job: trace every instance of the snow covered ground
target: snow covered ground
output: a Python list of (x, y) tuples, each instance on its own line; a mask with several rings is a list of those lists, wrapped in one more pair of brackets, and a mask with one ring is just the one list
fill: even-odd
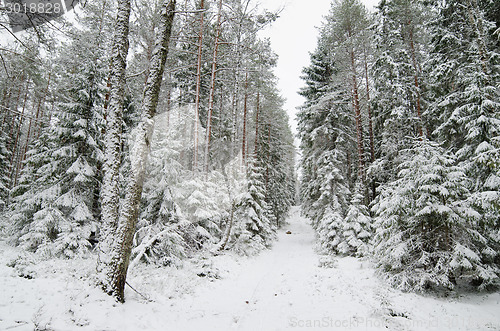
[(0, 241), (0, 330), (250, 330), (500, 330), (500, 293), (481, 295), (464, 295), (442, 298), (405, 293), (390, 288), (374, 275), (374, 270), (369, 262), (353, 258), (330, 258), (318, 256), (314, 251), (314, 234), (307, 221), (300, 217), (297, 207), (273, 248), (255, 257), (244, 258), (227, 253), (219, 256), (201, 256), (185, 263), (182, 268), (162, 268), (140, 265), (131, 271), (128, 282), (147, 299), (127, 287), (125, 304), (118, 304), (92, 285), (95, 263), (92, 259), (60, 260), (41, 261)]

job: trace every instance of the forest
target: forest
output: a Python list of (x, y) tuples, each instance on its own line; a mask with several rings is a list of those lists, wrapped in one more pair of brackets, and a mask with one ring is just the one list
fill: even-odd
[(63, 18), (30, 29), (9, 48), (2, 48), (0, 166), (1, 170), (0, 199), (3, 218), (1, 229), (11, 243), (47, 258), (59, 257), (70, 258), (91, 252), (97, 254), (103, 289), (121, 300), (129, 261), (171, 266), (201, 250), (233, 250), (249, 256), (269, 246), (295, 198), (295, 160), (293, 138), (272, 71), (276, 58), (267, 40), (258, 39), (257, 32), (276, 19), (276, 14), (262, 10), (248, 1), (134, 1), (90, 1), (73, 12), (73, 20)]
[(500, 236), (500, 1), (464, 0), (425, 1), (395, 0), (381, 1), (372, 16), (358, 0), (334, 1), (320, 29), (320, 36), (315, 51), (311, 53), (311, 63), (304, 71), (305, 86), (300, 92), (307, 100), (298, 113), (302, 171), (301, 186), (302, 207), (318, 234), (318, 239), (324, 251), (350, 255), (372, 257), (381, 273), (389, 283), (402, 290), (486, 289), (498, 286)]
[(82, 3), (69, 13), (15, 34), (2, 22), (0, 32), (14, 41), (0, 47), (0, 236), (10, 245), (46, 260), (87, 258), (95, 262), (95, 286), (123, 303), (128, 267), (154, 266), (174, 269), (200, 253), (216, 255), (229, 251), (242, 256), (254, 256), (272, 247), (279, 231), (286, 224), (292, 205), (301, 204), (302, 214), (311, 221), (320, 254), (372, 260), (381, 278), (399, 290), (416, 292), (460, 290), (487, 291), (499, 288), (500, 264), (500, 2), (492, 0), (382, 0), (372, 13), (358, 0), (334, 0), (319, 29), (317, 48), (310, 53), (310, 65), (303, 69), (304, 87), (298, 92), (307, 100), (297, 111), (300, 158), (296, 153), (290, 120), (273, 71), (278, 59), (268, 39), (259, 37), (259, 33), (278, 19), (281, 12), (270, 12), (251, 0), (98, 0)]

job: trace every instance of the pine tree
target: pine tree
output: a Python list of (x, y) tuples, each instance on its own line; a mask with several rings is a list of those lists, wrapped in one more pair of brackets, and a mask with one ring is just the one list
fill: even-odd
[(425, 140), (415, 142), (415, 146), (405, 152), (405, 160), (402, 164), (396, 180), (383, 186), (380, 195), (372, 209), (375, 213), (377, 233), (374, 239), (374, 252), (380, 268), (391, 284), (405, 290), (450, 289), (467, 286), (486, 288), (498, 282), (499, 268), (491, 263), (496, 258), (497, 252), (488, 244), (488, 240), (477, 230), (481, 215), (468, 205), (467, 200), (470, 194), (468, 190), (469, 182), (462, 168), (456, 166), (456, 158), (435, 143)]
[[(339, 70), (334, 62), (327, 52), (327, 44), (320, 42), (316, 53), (311, 55), (312, 65), (304, 70), (306, 86), (300, 93), (308, 99), (298, 115), (302, 154), (301, 166), (303, 174), (301, 187), (302, 207), (304, 214), (310, 218), (318, 236), (318, 244), (325, 253), (339, 253), (339, 246), (343, 241), (344, 219), (346, 215), (351, 188), (351, 165), (343, 160), (349, 159), (349, 155), (354, 155), (355, 143), (351, 137), (354, 127), (349, 107), (349, 94), (344, 92), (339, 77)], [(323, 35), (323, 42), (328, 37)]]

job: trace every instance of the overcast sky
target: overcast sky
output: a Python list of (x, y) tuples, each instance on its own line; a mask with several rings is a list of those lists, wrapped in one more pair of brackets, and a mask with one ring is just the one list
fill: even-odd
[[(317, 28), (321, 25), (324, 16), (328, 13), (332, 0), (261, 0), (262, 5), (270, 10), (275, 10), (284, 6), (285, 8), (276, 22), (269, 28), (264, 31), (262, 35), (271, 39), (272, 48), (279, 56), (278, 65), (274, 72), (279, 79), (278, 87), (281, 91), (283, 97), (287, 99), (285, 107), (288, 112), (295, 132), (295, 120), (296, 108), (302, 104), (304, 100), (297, 92), (304, 84), (300, 77), (302, 74), (302, 68), (310, 64), (309, 52), (315, 50), (318, 33)], [(380, 1), (378, 0), (361, 0), (370, 11)]]

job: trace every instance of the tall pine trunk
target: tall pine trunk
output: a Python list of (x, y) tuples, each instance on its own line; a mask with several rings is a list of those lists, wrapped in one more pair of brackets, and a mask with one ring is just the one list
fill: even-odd
[(202, 55), (203, 37), (204, 15), (204, 0), (201, 0), (200, 5), (200, 29), (198, 37), (198, 44), (197, 67), (196, 87), (195, 104), (194, 127), (194, 135), (193, 158), (193, 171), (197, 171), (198, 167), (199, 130), (199, 124), (198, 126), (199, 118), (200, 99), (201, 89), (201, 77)]
[[(411, 19), (408, 23), (409, 27), (409, 43), (411, 54), (413, 70), (414, 70), (414, 84), (416, 92), (416, 111), (418, 119), (417, 130), (421, 140), (423, 136), (423, 131), (422, 126), (423, 128), (421, 98), (420, 86), (418, 76), (420, 71), (417, 63), (415, 46), (414, 42), (413, 27)], [(429, 135), (428, 131), (426, 135)]]
[(242, 143), (242, 162), (243, 166), (246, 166), (246, 147), (247, 143), (246, 138), (247, 114), (248, 91), (248, 73), (246, 73), (245, 78), (245, 90), (244, 99), (243, 118), (243, 122)]
[[(368, 119), (369, 140), (370, 142), (370, 161), (371, 163), (375, 162), (374, 134), (373, 129), (372, 111), (371, 107), (370, 90), (369, 78), (368, 69), (368, 61), (366, 51), (364, 48), (364, 68), (365, 72), (366, 92), (367, 111)], [(372, 192), (372, 200), (374, 200), (376, 196), (376, 184), (373, 178), (370, 184)]]
[(362, 124), (360, 104), (359, 97), (357, 77), (356, 67), (355, 60), (355, 53), (353, 49), (350, 52), (352, 71), (352, 99), (355, 115), (356, 131), (357, 135), (358, 157), (358, 175), (360, 180), (364, 183), (365, 167), (364, 154), (363, 137)]
[(124, 290), (134, 234), (138, 217), (143, 186), (146, 170), (147, 159), (149, 154), (154, 124), (154, 120), (165, 66), (175, 10), (175, 0), (164, 0), (161, 10), (161, 19), (159, 25), (159, 30), (154, 50), (152, 54), (148, 79), (145, 86), (141, 106), (141, 121), (136, 129), (135, 139), (131, 152), (131, 177), (128, 183), (124, 202), (121, 211), (115, 238), (111, 251), (111, 263), (109, 272), (106, 276), (111, 287), (111, 292), (120, 302), (124, 302)]
[(221, 32), (221, 24), (222, 4), (222, 0), (219, 0), (218, 14), (217, 23), (217, 30), (215, 38), (212, 64), (211, 81), (210, 88), (209, 105), (209, 109), (208, 113), (206, 135), (205, 156), (204, 160), (205, 164), (205, 172), (208, 173), (209, 169), (209, 158), (211, 138), (212, 126), (212, 117), (214, 105), (215, 83), (217, 64), (217, 59), (219, 43), (219, 40)]

